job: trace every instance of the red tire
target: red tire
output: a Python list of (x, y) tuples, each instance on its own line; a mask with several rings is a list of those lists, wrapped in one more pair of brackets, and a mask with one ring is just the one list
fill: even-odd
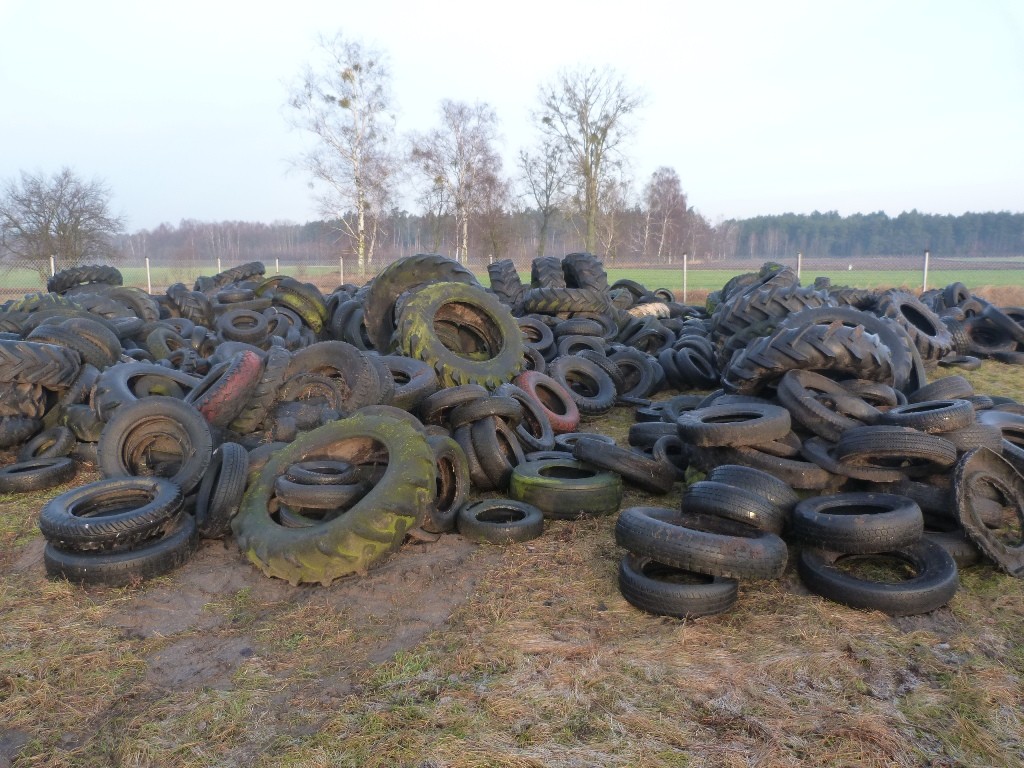
[(519, 374), (513, 383), (524, 391), (539, 404), (546, 414), (554, 432), (558, 434), (577, 431), (580, 420), (580, 412), (569, 392), (555, 379), (538, 371), (528, 370)]
[(262, 374), (262, 360), (259, 354), (250, 350), (244, 350), (237, 353), (228, 361), (214, 367), (188, 395), (184, 400), (193, 405), (211, 426), (225, 427), (237, 417), (246, 405)]

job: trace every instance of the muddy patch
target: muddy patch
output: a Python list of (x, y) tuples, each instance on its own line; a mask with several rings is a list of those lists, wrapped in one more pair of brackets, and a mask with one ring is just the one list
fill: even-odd
[(224, 638), (201, 635), (184, 638), (152, 655), (148, 660), (149, 666), (147, 677), (148, 682), (164, 688), (200, 688), (227, 689), (232, 687), (232, 675), (243, 662), (255, 654), (252, 641), (248, 637)]

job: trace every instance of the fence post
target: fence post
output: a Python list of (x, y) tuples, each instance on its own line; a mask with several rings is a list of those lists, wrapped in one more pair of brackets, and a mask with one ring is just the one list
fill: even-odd
[(930, 255), (929, 250), (925, 248), (924, 255), (922, 285), (922, 292), (927, 291), (927, 287)]
[(339, 285), (344, 284), (344, 272), (343, 257), (339, 256)]
[(280, 274), (280, 270), (279, 257), (275, 257), (275, 274)]
[(800, 279), (802, 270), (802, 252), (798, 252), (797, 257), (797, 264), (796, 275), (798, 280)]
[(683, 286), (682, 297), (684, 305), (687, 301), (688, 285), (688, 253), (683, 253)]
[(221, 261), (221, 257), (217, 256), (217, 272), (218, 274), (222, 272)]
[(152, 294), (151, 272), (150, 265), (150, 259), (147, 255), (145, 258), (145, 263), (147, 283), (147, 292)]
[(52, 278), (55, 274), (55, 256), (51, 254), (50, 261), (51, 272), (51, 276)]

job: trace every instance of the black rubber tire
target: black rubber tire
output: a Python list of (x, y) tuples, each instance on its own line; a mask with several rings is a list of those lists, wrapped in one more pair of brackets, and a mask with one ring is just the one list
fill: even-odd
[(440, 384), (432, 367), (426, 362), (398, 355), (386, 355), (379, 358), (390, 371), (395, 384), (395, 389), (391, 399), (391, 404), (406, 411), (416, 412), (425, 399), (439, 390)]
[(40, 512), (39, 526), (44, 538), (63, 551), (128, 550), (145, 540), (160, 536), (182, 510), (183, 496), (179, 487), (168, 479), (154, 477), (140, 478), (118, 478), (104, 479), (71, 489), (47, 502)]
[(780, 403), (788, 409), (794, 421), (817, 436), (833, 442), (837, 441), (844, 431), (854, 427), (877, 422), (881, 415), (878, 409), (851, 393), (839, 383), (815, 372), (794, 370), (788, 372), (779, 379), (776, 389), (776, 396)]
[(524, 390), (512, 383), (506, 383), (498, 387), (493, 394), (512, 398), (520, 404), (523, 418), (515, 427), (516, 436), (525, 451), (543, 451), (553, 449), (555, 444), (555, 435), (546, 411), (541, 404)]
[[(245, 556), (268, 575), (288, 580), (292, 584), (317, 582), (325, 585), (344, 575), (366, 571), (400, 546), (408, 530), (421, 524), (436, 493), (436, 467), (432, 451), (423, 434), (403, 420), (387, 416), (355, 416), (325, 425), (297, 438), (294, 442), (272, 455), (243, 498), (242, 507), (231, 523), (238, 543)], [(378, 445), (389, 457), (384, 474), (367, 494), (342, 516), (314, 528), (286, 529), (273, 520), (268, 509), (275, 478), (293, 464), (314, 457), (353, 461)]]
[(504, 491), (507, 487), (514, 468), (525, 460), (522, 448), (513, 430), (503, 421), (494, 417), (488, 417), (475, 422), (469, 427), (472, 444), (481, 468), (488, 478), (493, 489)]
[(526, 288), (522, 281), (513, 261), (509, 259), (502, 259), (487, 265), (490, 289), (503, 303), (509, 305), (513, 310), (517, 308), (522, 295)]
[(94, 283), (105, 285), (118, 286), (122, 285), (123, 278), (119, 270), (109, 265), (84, 265), (60, 270), (47, 279), (47, 291), (56, 294), (63, 294), (71, 288), (76, 286)]
[(43, 555), (47, 576), (54, 579), (59, 578), (85, 585), (99, 585), (117, 587), (129, 586), (141, 581), (166, 574), (186, 562), (196, 550), (198, 542), (194, 517), (180, 512), (175, 521), (163, 536), (149, 541), (143, 546), (125, 551), (103, 552), (74, 552), (62, 550), (50, 543), (45, 544)]
[(706, 476), (706, 480), (717, 482), (746, 489), (759, 495), (778, 507), (788, 516), (800, 498), (788, 483), (767, 472), (747, 466), (731, 464), (724, 464), (713, 468)]
[(269, 333), (268, 320), (263, 314), (252, 310), (240, 309), (232, 309), (225, 312), (218, 317), (216, 323), (216, 328), (220, 336), (225, 340), (236, 341), (258, 345), (265, 341)]
[(532, 461), (520, 463), (513, 471), (509, 482), (508, 495), (512, 499), (529, 503), (541, 509), (547, 519), (573, 520), (582, 517), (607, 515), (617, 511), (622, 500), (623, 490), (621, 477), (615, 473), (596, 470), (570, 457)]
[(363, 319), (368, 337), (376, 349), (382, 353), (390, 352), (394, 332), (396, 328), (395, 305), (399, 296), (419, 286), (442, 282), (449, 283), (457, 282), (472, 285), (479, 285), (474, 274), (456, 261), (438, 254), (416, 254), (412, 256), (400, 258), (383, 269), (370, 284), (363, 301), (364, 313)]
[(785, 570), (788, 554), (784, 540), (775, 534), (758, 530), (746, 525), (708, 515), (682, 515), (674, 510), (652, 507), (629, 507), (620, 513), (615, 529), (617, 543), (629, 551), (684, 570), (729, 578), (772, 579), (780, 577)]
[[(181, 487), (183, 494), (188, 495), (197, 487), (209, 465), (213, 447), (213, 441), (209, 425), (195, 409), (179, 400), (167, 397), (148, 397), (129, 404), (122, 405), (103, 428), (99, 441), (98, 454), (101, 473), (106, 477), (135, 476), (142, 474), (155, 474), (168, 476)], [(157, 458), (157, 465), (150, 464), (150, 458)], [(163, 456), (151, 456), (150, 451)]]
[[(190, 391), (200, 383), (200, 378), (160, 365), (143, 362), (117, 364), (102, 372), (97, 379), (92, 398), (98, 416), (105, 421), (109, 421), (119, 407), (138, 401), (142, 396), (159, 395), (183, 398), (185, 392)], [(141, 395), (136, 390), (139, 380), (146, 380), (145, 395)]]
[(581, 416), (594, 417), (606, 414), (614, 407), (617, 393), (615, 383), (603, 367), (591, 360), (575, 355), (563, 355), (550, 361), (547, 368), (547, 375), (563, 386), (575, 403)]
[(620, 562), (619, 573), (619, 589), (625, 600), (635, 607), (652, 614), (687, 619), (691, 619), (723, 613), (733, 607), (738, 597), (738, 581), (686, 571), (663, 564), (649, 558), (627, 553)]
[(609, 288), (607, 274), (601, 262), (593, 254), (586, 252), (577, 252), (568, 254), (562, 259), (561, 266), (566, 286), (570, 288), (581, 288), (607, 292)]
[(452, 531), (455, 527), (458, 513), (466, 503), (471, 485), (466, 454), (455, 440), (449, 437), (440, 435), (431, 435), (426, 438), (433, 452), (437, 472), (435, 499), (428, 510), (421, 525), (424, 530), (433, 533), (444, 533)]
[(229, 428), (237, 434), (244, 435), (256, 431), (266, 418), (271, 409), (277, 401), (278, 392), (283, 384), (290, 364), (291, 353), (282, 348), (271, 347), (267, 352), (259, 378), (249, 398), (239, 413), (231, 422)]
[(757, 394), (791, 370), (827, 371), (836, 376), (844, 375), (857, 378), (867, 378), (893, 384), (894, 380), (891, 352), (876, 335), (867, 333), (862, 326), (849, 327), (837, 322), (827, 325), (811, 325), (793, 329), (783, 328), (771, 336), (759, 339), (735, 356), (723, 374), (723, 385), (728, 391), (740, 394)]
[(975, 423), (975, 411), (971, 402), (963, 399), (917, 401), (893, 407), (879, 416), (877, 423), (907, 427), (933, 434), (939, 434), (963, 429)]
[(81, 357), (78, 352), (58, 345), (22, 341), (0, 340), (0, 384), (12, 383), (17, 384), (35, 384), (51, 390), (61, 390), (67, 388), (77, 376), (82, 365)]
[(902, 290), (890, 290), (882, 293), (878, 298), (875, 307), (876, 314), (895, 320), (907, 331), (924, 361), (933, 363), (951, 352), (953, 348), (953, 340), (948, 328), (936, 314), (915, 296)]
[(448, 420), (451, 429), (456, 429), (461, 426), (474, 423), (484, 418), (499, 418), (513, 428), (523, 420), (523, 406), (513, 398), (500, 395), (494, 392), (490, 396), (473, 400), (469, 402), (458, 406), (450, 412)]
[(35, 458), (6, 465), (0, 469), (0, 493), (20, 493), (43, 490), (55, 487), (69, 481), (77, 474), (78, 463), (68, 457), (52, 457), (50, 458)]
[(684, 514), (692, 513), (714, 515), (730, 520), (748, 525), (759, 530), (781, 534), (786, 526), (788, 517), (783, 509), (763, 496), (748, 489), (711, 480), (702, 480), (689, 485), (682, 497), (681, 509)]
[(615, 363), (622, 373), (625, 383), (624, 391), (620, 391), (620, 397), (635, 397), (646, 398), (655, 393), (658, 387), (658, 378), (655, 371), (657, 361), (645, 353), (625, 346), (609, 355), (609, 359)]
[(590, 438), (582, 437), (574, 442), (572, 448), (573, 456), (578, 460), (595, 467), (617, 473), (627, 482), (652, 494), (665, 494), (672, 490), (676, 479), (676, 473), (674, 467), (666, 462), (659, 461), (646, 454), (612, 445)]
[(951, 531), (935, 531), (925, 530), (924, 538), (940, 546), (953, 558), (959, 571), (978, 563), (982, 561), (982, 552), (966, 535), (962, 529)]
[(196, 496), (194, 513), (198, 535), (202, 538), (212, 539), (223, 538), (229, 534), (231, 518), (237, 513), (246, 487), (249, 463), (249, 454), (240, 444), (225, 441), (213, 451), (209, 467), (200, 484)]
[(531, 266), (531, 288), (565, 288), (565, 281), (561, 261), (558, 257), (550, 256), (544, 256), (533, 259)]
[(274, 485), (274, 494), (281, 504), (294, 508), (313, 510), (347, 510), (370, 489), (370, 484), (357, 478), (328, 484), (309, 484), (293, 482), (283, 475), (276, 478)]
[(284, 474), (285, 478), (292, 482), (307, 485), (329, 485), (353, 482), (357, 477), (359, 468), (347, 462), (326, 459), (299, 462), (288, 467)]
[(460, 534), (469, 540), (481, 543), (508, 544), (528, 541), (539, 537), (544, 532), (544, 516), (537, 507), (523, 502), (506, 499), (488, 499), (464, 506), (457, 514), (457, 527)]
[(835, 495), (804, 499), (794, 507), (792, 522), (792, 534), (809, 546), (847, 554), (866, 554), (891, 551), (911, 544), (920, 538), (925, 527), (920, 507), (912, 500), (904, 496), (885, 493), (842, 493)]
[(709, 471), (721, 464), (732, 464), (750, 467), (769, 473), (780, 479), (794, 489), (821, 490), (834, 486), (840, 478), (812, 462), (775, 456), (759, 450), (754, 447), (716, 448), (696, 448), (687, 446), (690, 465)]
[(606, 294), (588, 289), (577, 289), (562, 287), (536, 287), (524, 292), (522, 304), (523, 313), (535, 313), (545, 315), (568, 315), (579, 313), (613, 314), (614, 310)]
[[(395, 334), (401, 353), (431, 363), (443, 387), (476, 382), (491, 390), (514, 377), (524, 366), (523, 340), (519, 326), (507, 307), (482, 288), (461, 283), (438, 283), (418, 289), (410, 296), (401, 309)], [(452, 349), (451, 335), (466, 335), (473, 349), (464, 351)]]
[(942, 377), (908, 394), (907, 399), (908, 403), (917, 403), (938, 400), (967, 399), (975, 394), (973, 386), (966, 378), (960, 375), (951, 375)]
[(120, 351), (119, 343), (116, 354), (111, 354), (108, 350), (71, 328), (67, 328), (62, 325), (41, 325), (27, 335), (26, 340), (30, 342), (63, 346), (78, 353), (83, 363), (92, 365), (98, 369), (103, 370), (112, 365), (119, 359)]
[(338, 409), (346, 417), (364, 406), (378, 404), (381, 396), (381, 384), (377, 368), (371, 363), (368, 355), (351, 344), (343, 341), (325, 341), (311, 344), (293, 354), (285, 374), (285, 381), (301, 373), (321, 374), (337, 382), (342, 397)]
[(472, 401), (487, 398), (489, 394), (486, 388), (477, 384), (467, 384), (454, 387), (442, 388), (425, 398), (421, 404), (420, 411), (423, 423), (448, 427), (450, 415), (454, 409)]
[(41, 432), (24, 444), (17, 453), (17, 461), (22, 462), (34, 459), (55, 458), (69, 456), (77, 440), (72, 432), (67, 426), (57, 425)]
[(702, 447), (741, 446), (762, 444), (785, 437), (791, 430), (791, 419), (789, 411), (777, 405), (754, 403), (717, 404), (682, 413), (676, 422), (678, 435), (683, 442)]
[[(956, 563), (948, 552), (937, 544), (923, 538), (910, 545), (891, 551), (874, 555), (849, 555), (813, 549), (802, 549), (797, 564), (800, 578), (812, 592), (849, 607), (881, 611), (892, 616), (914, 615), (933, 611), (947, 604), (959, 587)], [(917, 572), (914, 578), (899, 582), (878, 582), (859, 579), (839, 569), (835, 564), (841, 559), (865, 559), (880, 556), (894, 557), (911, 566)]]
[[(1021, 539), (1021, 531), (1024, 527), (1024, 479), (1013, 465), (1004, 458), (986, 448), (977, 448), (965, 454), (957, 464), (953, 476), (957, 518), (968, 536), (984, 554), (1006, 572), (1018, 578), (1024, 576), (1024, 543)], [(1016, 516), (1016, 531), (1005, 531), (990, 527), (982, 517), (980, 501), (991, 499), (996, 496), (998, 503), (1012, 509)], [(1010, 541), (1007, 532), (1015, 533)]]
[(942, 437), (925, 433), (909, 428), (879, 425), (854, 428), (845, 432), (836, 444), (835, 455), (839, 461), (848, 464), (887, 469), (898, 469), (911, 478), (940, 472), (956, 464), (957, 454), (955, 447)]

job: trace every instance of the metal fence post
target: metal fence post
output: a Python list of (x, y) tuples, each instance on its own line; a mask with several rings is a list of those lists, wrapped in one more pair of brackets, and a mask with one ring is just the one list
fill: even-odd
[(280, 268), (279, 257), (275, 257), (275, 274), (280, 274)]
[(222, 272), (221, 261), (221, 257), (217, 256), (217, 272), (218, 274)]
[(339, 285), (344, 284), (344, 272), (343, 257), (339, 256)]
[(51, 273), (51, 277), (55, 275), (55, 256), (51, 254), (50, 261)]
[(147, 255), (145, 258), (145, 263), (147, 283), (147, 292), (152, 294), (151, 270), (150, 267), (150, 259)]
[(927, 291), (928, 277), (930, 253), (928, 249), (925, 249), (924, 254), (922, 285), (922, 292)]
[(688, 285), (688, 253), (683, 253), (683, 284), (682, 297), (684, 305), (687, 301)]
[(802, 270), (802, 252), (798, 252), (797, 257), (797, 264), (796, 275), (798, 280), (800, 279)]

